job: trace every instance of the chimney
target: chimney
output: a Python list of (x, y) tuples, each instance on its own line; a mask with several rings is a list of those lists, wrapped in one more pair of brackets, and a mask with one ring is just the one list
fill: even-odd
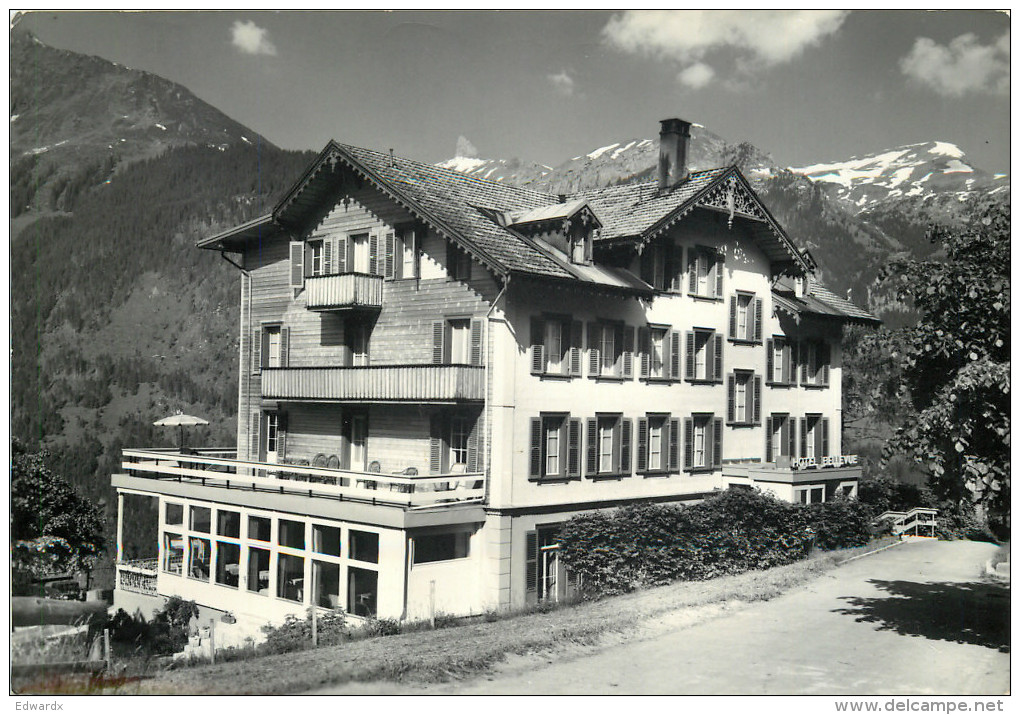
[(691, 123), (678, 118), (661, 120), (658, 174), (658, 190), (670, 189), (684, 179), (688, 173), (688, 157)]

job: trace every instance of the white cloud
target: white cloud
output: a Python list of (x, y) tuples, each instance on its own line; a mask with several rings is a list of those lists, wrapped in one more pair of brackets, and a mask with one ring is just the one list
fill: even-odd
[(974, 33), (966, 33), (955, 38), (946, 45), (940, 45), (930, 38), (922, 37), (917, 38), (911, 51), (900, 60), (900, 68), (904, 74), (942, 95), (958, 97), (968, 92), (990, 92), (1002, 94), (1009, 94), (1009, 68), (1010, 53), (1008, 32), (999, 38), (994, 44), (982, 45)]
[(262, 54), (275, 56), (277, 52), (275, 45), (268, 38), (268, 30), (260, 27), (251, 21), (243, 22), (236, 20), (231, 28), (232, 45), (242, 53), (256, 55)]
[(556, 74), (547, 75), (547, 79), (556, 91), (566, 96), (570, 96), (574, 94), (575, 83), (573, 79), (567, 71), (564, 70)]
[(624, 52), (683, 62), (699, 61), (708, 51), (726, 48), (736, 49), (739, 54), (751, 56), (757, 64), (774, 65), (790, 61), (802, 52), (838, 30), (847, 16), (847, 11), (825, 10), (814, 11), (804, 10), (785, 11), (775, 10), (694, 10), (688, 11), (657, 10), (653, 11), (628, 11), (612, 17), (603, 29), (603, 36), (610, 45)]
[(712, 67), (702, 62), (698, 62), (682, 70), (677, 76), (677, 80), (682, 84), (693, 89), (699, 89), (707, 85), (716, 74)]

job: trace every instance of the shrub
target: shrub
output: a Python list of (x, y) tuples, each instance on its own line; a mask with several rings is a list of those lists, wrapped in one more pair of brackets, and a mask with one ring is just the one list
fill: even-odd
[(182, 651), (187, 642), (191, 619), (198, 617), (198, 607), (194, 601), (186, 601), (176, 596), (172, 596), (160, 611), (154, 614), (152, 621), (146, 621), (141, 615), (133, 616), (126, 613), (123, 609), (119, 609), (110, 622), (111, 639), (117, 643), (131, 644), (154, 655), (167, 655)]
[(871, 517), (871, 509), (866, 505), (854, 500), (838, 499), (807, 506), (811, 527), (815, 533), (815, 545), (819, 548), (827, 550), (863, 546), (872, 538)]
[[(261, 628), (267, 639), (259, 647), (264, 654), (274, 654), (291, 652), (312, 647), (311, 632), (311, 609), (309, 609), (307, 615), (300, 619), (293, 615), (288, 615), (280, 626), (265, 625)], [(337, 645), (350, 639), (351, 634), (344, 613), (339, 611), (332, 611), (318, 616), (316, 627), (318, 646)]]
[(366, 621), (358, 630), (358, 635), (368, 638), (369, 637), (398, 635), (401, 631), (401, 624), (396, 619), (390, 618), (385, 618), (381, 619), (371, 618)]
[(945, 540), (963, 539), (999, 543), (997, 538), (990, 530), (986, 522), (979, 518), (971, 505), (955, 505), (949, 502), (944, 502), (940, 505), (937, 519), (936, 534), (937, 538)]

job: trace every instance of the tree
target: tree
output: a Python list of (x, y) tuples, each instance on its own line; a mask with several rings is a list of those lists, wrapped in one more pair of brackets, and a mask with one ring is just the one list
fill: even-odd
[(48, 456), (45, 452), (31, 453), (16, 438), (12, 445), (11, 515), (12, 563), (16, 584), (20, 586), (28, 582), (32, 577), (55, 571), (72, 571), (90, 568), (104, 547), (102, 515), (97, 507), (77, 493), (66, 480), (52, 472), (46, 464)]
[(1008, 199), (1004, 203), (988, 199), (975, 205), (970, 225), (956, 231), (933, 226), (928, 238), (942, 246), (946, 259), (919, 261), (900, 259), (892, 261), (881, 277), (922, 313), (917, 326), (901, 329), (900, 387), (909, 398), (918, 416), (900, 428), (886, 446), (886, 457), (900, 451), (908, 454), (927, 471), (930, 484), (939, 497), (959, 504), (972, 500), (988, 509), (989, 516), (1001, 518), (1008, 514), (1010, 489), (1009, 348), (1010, 310), (1010, 225)]

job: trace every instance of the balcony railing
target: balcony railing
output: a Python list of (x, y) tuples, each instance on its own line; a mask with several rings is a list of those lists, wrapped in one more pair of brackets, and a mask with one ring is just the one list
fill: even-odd
[(383, 278), (377, 275), (356, 273), (342, 273), (344, 274), (306, 277), (305, 282), (307, 309), (317, 311), (363, 309), (378, 309), (382, 306)]
[(196, 483), (207, 486), (300, 495), (307, 497), (354, 501), (410, 509), (480, 502), (485, 496), (484, 472), (421, 475), (389, 474), (240, 460), (222, 450), (201, 450), (194, 454), (183, 454), (174, 450), (155, 449), (123, 450), (122, 468), (136, 476)]
[(458, 365), (419, 365), (348, 367), (267, 368), (262, 371), (261, 389), (263, 397), (274, 399), (414, 402), (453, 402), (480, 401), (484, 399), (484, 369), (478, 366)]
[(117, 589), (148, 595), (156, 595), (157, 558), (148, 558), (116, 563), (117, 571)]

